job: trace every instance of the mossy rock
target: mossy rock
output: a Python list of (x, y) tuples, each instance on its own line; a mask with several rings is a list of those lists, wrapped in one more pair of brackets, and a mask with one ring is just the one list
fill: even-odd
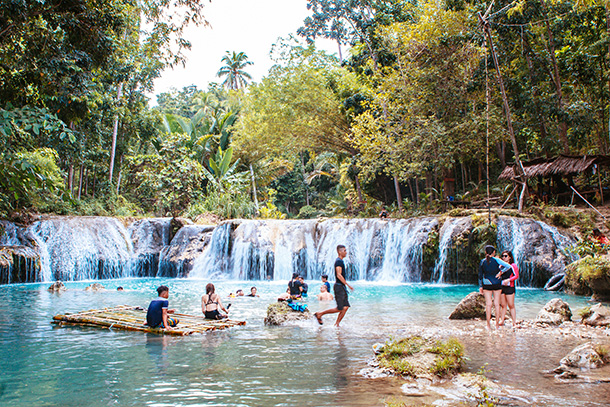
[(588, 256), (570, 264), (566, 268), (566, 276), (565, 283), (568, 291), (578, 295), (592, 295), (594, 299), (601, 300), (610, 299), (610, 260), (604, 257), (592, 257)]
[(445, 341), (428, 339), (417, 336), (412, 336), (396, 340), (391, 340), (378, 350), (377, 358), (380, 367), (388, 369), (399, 375), (415, 378), (424, 378), (433, 379), (452, 377), (463, 369), (464, 347), (457, 339), (451, 338)]
[(267, 311), (267, 316), (264, 320), (265, 325), (281, 325), (287, 322), (306, 320), (311, 318), (311, 314), (308, 309), (303, 312), (295, 311), (284, 302), (277, 302), (269, 305)]

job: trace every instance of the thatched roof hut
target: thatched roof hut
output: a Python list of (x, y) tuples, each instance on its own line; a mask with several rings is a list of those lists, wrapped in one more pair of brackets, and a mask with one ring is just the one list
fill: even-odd
[[(539, 176), (546, 177), (554, 175), (567, 176), (581, 173), (589, 169), (596, 164), (599, 166), (610, 166), (610, 156), (604, 155), (574, 156), (560, 155), (560, 156), (548, 159), (539, 158), (526, 162), (522, 162), (524, 169), (526, 178), (531, 178)], [(514, 165), (508, 165), (502, 172), (498, 178), (500, 180), (511, 180), (515, 178)]]

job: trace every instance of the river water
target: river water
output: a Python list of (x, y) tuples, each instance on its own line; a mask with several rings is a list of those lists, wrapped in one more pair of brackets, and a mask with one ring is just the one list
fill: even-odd
[[(83, 327), (56, 327), (50, 323), (53, 315), (124, 304), (146, 306), (156, 295), (155, 288), (162, 283), (170, 287), (170, 307), (184, 313), (200, 314), (200, 299), (207, 281), (188, 279), (161, 279), (144, 278), (100, 281), (109, 291), (89, 292), (82, 290), (92, 282), (67, 282), (68, 291), (58, 294), (47, 292), (48, 283), (0, 286), (0, 354), (3, 366), (0, 381), (0, 394), (3, 406), (81, 406), (85, 405), (194, 406), (379, 406), (389, 397), (400, 396), (400, 378), (364, 379), (360, 373), (372, 356), (371, 346), (390, 337), (434, 331), (441, 336), (457, 336), (464, 342), (468, 359), (465, 369), (473, 373), (486, 364), (489, 379), (510, 385), (529, 394), (525, 404), (549, 406), (603, 406), (610, 400), (610, 384), (565, 385), (543, 375), (542, 371), (554, 368), (562, 357), (585, 340), (569, 336), (541, 338), (518, 331), (499, 334), (485, 334), (483, 321), (476, 326), (481, 335), (460, 335), (471, 322), (449, 321), (447, 317), (456, 305), (475, 286), (410, 284), (385, 285), (359, 281), (350, 299), (352, 305), (339, 330), (333, 327), (334, 315), (326, 316), (323, 327), (312, 320), (288, 326), (268, 327), (263, 324), (267, 306), (285, 290), (285, 282), (256, 282), (260, 298), (225, 299), (232, 304), (230, 317), (248, 322), (244, 326), (187, 337), (175, 337)], [(558, 296), (567, 301), (574, 312), (588, 304), (585, 298), (522, 288), (517, 293), (518, 319), (532, 319), (548, 300)], [(252, 281), (220, 281), (215, 285), (223, 298), (240, 287), (248, 292)], [(307, 303), (312, 312), (333, 306), (310, 298)], [(433, 398), (407, 400), (412, 405), (431, 403)], [(318, 293), (320, 282), (310, 281), (310, 293)], [(118, 285), (125, 287), (123, 292), (115, 291)]]

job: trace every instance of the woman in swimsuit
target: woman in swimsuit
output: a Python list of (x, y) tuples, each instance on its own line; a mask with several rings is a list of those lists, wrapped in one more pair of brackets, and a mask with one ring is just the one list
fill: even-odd
[(516, 320), (516, 313), (514, 301), (515, 299), (515, 282), (519, 277), (519, 272), (517, 264), (515, 264), (513, 255), (511, 251), (506, 250), (502, 252), (501, 259), (505, 261), (511, 265), (512, 269), (505, 273), (502, 277), (502, 292), (500, 300), (501, 311), (500, 312), (500, 325), (504, 324), (507, 307), (509, 308), (514, 327)]
[(495, 308), (496, 322), (496, 328), (500, 327), (500, 297), (502, 290), (502, 285), (501, 274), (507, 271), (511, 270), (511, 265), (495, 257), (496, 249), (492, 246), (485, 246), (485, 258), (481, 261), (479, 269), (479, 281), (480, 293), (484, 294), (486, 305), (486, 316), (487, 328), (490, 330), (492, 299), (493, 297), (493, 304)]
[[(206, 319), (222, 319), (228, 317), (228, 310), (222, 305), (221, 300), (219, 295), (215, 293), (215, 289), (214, 284), (210, 283), (206, 285), (206, 293), (202, 297), (202, 311), (204, 314)], [(219, 310), (223, 311), (227, 314), (222, 314)]]

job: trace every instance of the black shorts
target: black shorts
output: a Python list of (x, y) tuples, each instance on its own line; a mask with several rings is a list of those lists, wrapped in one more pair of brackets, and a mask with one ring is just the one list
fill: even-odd
[(515, 294), (515, 287), (507, 286), (502, 286), (502, 294), (509, 295)]
[(483, 288), (483, 290), (493, 291), (502, 290), (502, 286), (501, 284), (497, 284), (485, 285), (484, 283)]
[(341, 284), (334, 284), (333, 290), (334, 289), (335, 298), (338, 310), (342, 310), (345, 307), (350, 307), (350, 305), (348, 299), (347, 287), (345, 285)]
[(205, 318), (207, 319), (211, 319), (215, 320), (220, 319), (222, 318), (222, 314), (217, 310), (212, 310), (214, 311), (205, 311)]

